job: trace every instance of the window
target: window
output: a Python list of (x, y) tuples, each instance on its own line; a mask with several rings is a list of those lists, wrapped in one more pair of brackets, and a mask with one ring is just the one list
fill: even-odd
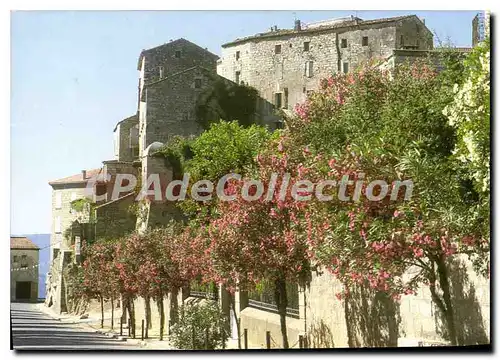
[(284, 88), (284, 108), (288, 109), (288, 88)]
[(202, 86), (202, 79), (195, 79), (195, 83), (194, 86), (196, 89), (200, 89)]
[(303, 87), (303, 93), (306, 93), (306, 87)]
[(275, 107), (279, 109), (282, 107), (282, 94), (280, 93), (275, 93)]
[(15, 255), (13, 257), (13, 263), (17, 263), (18, 261), (18, 257), (19, 256)]
[(347, 48), (347, 39), (342, 39), (341, 42), (341, 48)]
[(236, 71), (235, 74), (235, 80), (236, 84), (239, 84), (240, 82), (240, 71)]
[(400, 45), (401, 47), (404, 46), (404, 36), (402, 35), (400, 35)]
[(307, 61), (305, 64), (305, 76), (310, 78), (311, 77), (313, 76), (313, 61)]
[(343, 65), (343, 73), (348, 73), (349, 69), (349, 64), (346, 62), (344, 62)]
[(164, 76), (164, 68), (163, 66), (159, 66), (159, 77), (161, 80)]
[(182, 51), (179, 50), (175, 51), (175, 58), (181, 58), (181, 52)]
[(419, 39), (417, 39), (416, 42), (416, 48), (419, 49), (420, 45)]
[(281, 52), (281, 45), (275, 45), (275, 54), (280, 54)]
[(239, 60), (240, 58), (240, 51), (236, 51), (236, 60)]
[(60, 192), (56, 192), (55, 197), (55, 208), (57, 209), (61, 209), (62, 205), (62, 194)]
[(22, 268), (24, 268), (28, 267), (28, 264), (27, 255), (22, 255), (21, 258), (21, 264), (20, 264)]
[(367, 36), (363, 36), (362, 39), (362, 46), (368, 46), (368, 38)]
[(305, 51), (309, 51), (310, 46), (310, 42), (308, 41), (306, 42), (304, 42), (303, 45), (303, 50)]
[(62, 217), (58, 216), (53, 220), (55, 221), (54, 226), (54, 232), (57, 233), (61, 233), (61, 218)]

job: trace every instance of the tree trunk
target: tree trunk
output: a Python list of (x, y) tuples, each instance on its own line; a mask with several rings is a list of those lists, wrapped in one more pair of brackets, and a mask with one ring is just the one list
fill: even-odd
[(111, 296), (111, 328), (113, 331), (114, 327), (114, 306), (115, 306), (114, 302), (114, 298), (115, 297)]
[(160, 297), (159, 297), (157, 302), (158, 308), (160, 315), (160, 340), (163, 340), (164, 328), (165, 320), (165, 316), (163, 304), (163, 294), (160, 294)]
[(443, 257), (440, 257), (437, 262), (437, 269), (439, 277), (439, 281), (441, 289), (443, 292), (443, 299), (445, 306), (445, 317), (447, 325), (448, 333), (450, 340), (451, 344), (455, 346), (458, 345), (456, 327), (455, 329), (454, 311), (451, 299), (450, 285), (449, 281), (448, 272)]
[(135, 337), (135, 313), (133, 299), (129, 298), (127, 298), (127, 303), (128, 311), (130, 319), (131, 327), (131, 332), (134, 339)]
[(179, 314), (178, 313), (178, 289), (174, 288), (171, 293), (170, 310), (170, 321), (171, 325), (177, 323)]
[(283, 348), (288, 349), (289, 347), (286, 324), (286, 316), (287, 300), (286, 287), (286, 283), (283, 279), (279, 279), (275, 281), (275, 300), (277, 305), (280, 318), (281, 331), (283, 340)]
[(241, 344), (240, 333), (241, 335), (240, 328), (240, 322), (237, 315), (235, 306), (235, 302), (233, 296), (231, 295), (229, 295), (230, 302), (231, 308), (232, 308), (236, 324), (237, 329), (238, 343), (238, 349), (241, 349)]
[(150, 298), (151, 297), (147, 296), (145, 298), (145, 313), (146, 319), (145, 334), (145, 338), (148, 338), (148, 331), (151, 327), (151, 311)]
[(125, 295), (121, 294), (122, 301), (121, 308), (122, 306), (122, 311), (121, 320), (122, 324), (128, 323), (127, 322), (127, 307), (128, 309), (127, 299)]
[(101, 328), (105, 327), (104, 326), (104, 300), (102, 294), (100, 294), (100, 298), (101, 312)]

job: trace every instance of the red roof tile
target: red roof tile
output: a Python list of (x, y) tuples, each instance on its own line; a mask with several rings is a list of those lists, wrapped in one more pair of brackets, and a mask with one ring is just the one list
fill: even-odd
[(39, 250), (39, 247), (26, 237), (11, 237), (10, 239), (11, 243), (10, 248), (13, 249), (26, 249)]
[(86, 170), (86, 176), (84, 180), (83, 175), (82, 173), (81, 173), (67, 177), (55, 180), (49, 182), (50, 185), (60, 184), (79, 183), (83, 183), (87, 181), (91, 178), (97, 176), (102, 170), (102, 168), (98, 168), (96, 169)]

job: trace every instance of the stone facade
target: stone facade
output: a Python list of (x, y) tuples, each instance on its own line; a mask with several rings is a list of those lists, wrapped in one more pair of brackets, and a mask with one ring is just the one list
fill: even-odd
[[(193, 112), (196, 97), (208, 83), (209, 79), (206, 74), (216, 74), (216, 62), (218, 56), (184, 39), (180, 39), (148, 50), (143, 50), (140, 55), (138, 65), (139, 75), (138, 102), (139, 130), (139, 156), (142, 156), (144, 150), (151, 144), (156, 141), (164, 143), (173, 135), (197, 135), (201, 130), (196, 124)], [(201, 82), (201, 87), (197, 87)]]
[(37, 301), (38, 297), (38, 280), (39, 248), (27, 238), (23, 237), (11, 237), (10, 260), (11, 273), (10, 284), (10, 301)]
[(115, 160), (125, 162), (130, 162), (137, 159), (139, 146), (138, 143), (138, 115), (135, 114), (119, 122), (114, 129), (114, 146)]
[(402, 48), (433, 49), (432, 34), (416, 16), (403, 17), (364, 21), (357, 18), (350, 18), (323, 23), (318, 26), (312, 24), (306, 28), (299, 27), (297, 23), (295, 30), (277, 30), (233, 41), (222, 46), (222, 56), (217, 65), (217, 74), (236, 82), (242, 82), (256, 88), (264, 99), (283, 109), (292, 109), (295, 104), (305, 101), (308, 92), (317, 89), (322, 79), (339, 72), (349, 72), (368, 60), (383, 59), (391, 55), (393, 49)]

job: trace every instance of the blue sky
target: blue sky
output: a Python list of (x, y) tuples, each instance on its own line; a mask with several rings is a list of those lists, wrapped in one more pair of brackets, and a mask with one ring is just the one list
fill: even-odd
[(306, 23), (344, 16), (353, 15), (366, 19), (413, 14), (425, 19), (427, 27), (443, 40), (450, 38), (455, 46), (471, 46), (471, 22), (477, 11), (248, 11), (78, 11), (50, 11), (12, 12), (11, 21), (11, 234), (49, 233), (51, 226), (51, 188), (47, 181), (79, 173), (83, 169), (100, 167), (103, 160), (113, 159), (112, 131), (118, 121), (136, 112), (138, 74), (136, 69), (138, 56), (141, 50), (183, 37), (220, 55), (220, 45), (237, 38), (265, 31), (273, 25), (283, 28), (292, 28), (295, 17)]

